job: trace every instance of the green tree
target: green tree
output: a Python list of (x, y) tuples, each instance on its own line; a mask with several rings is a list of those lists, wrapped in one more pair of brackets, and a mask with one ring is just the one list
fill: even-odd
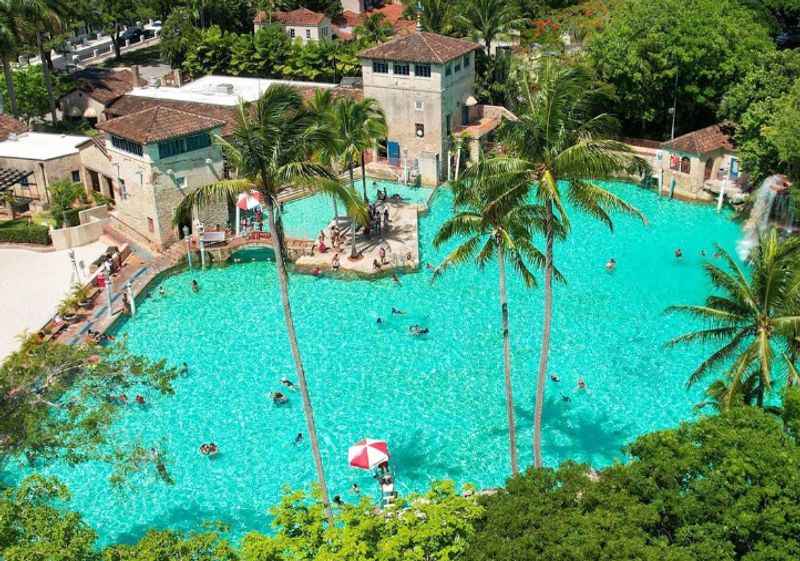
[(364, 210), (352, 188), (346, 188), (333, 178), (329, 170), (311, 159), (321, 146), (329, 142), (330, 132), (319, 127), (317, 117), (306, 108), (300, 95), (295, 89), (284, 85), (272, 85), (253, 106), (242, 105), (237, 115), (236, 127), (228, 140), (217, 139), (240, 178), (212, 184), (197, 189), (184, 198), (176, 210), (175, 224), (184, 223), (194, 207), (202, 207), (213, 201), (228, 200), (249, 189), (257, 189), (262, 195), (266, 206), (269, 228), (271, 233), (280, 292), (288, 336), (303, 404), (309, 438), (323, 501), (332, 525), (333, 522), (312, 404), (294, 322), (288, 287), (289, 279), (284, 258), (286, 247), (276, 216), (276, 207), (282, 192), (299, 185), (339, 198), (355, 214), (363, 216)]
[(720, 346), (692, 372), (687, 385), (693, 385), (712, 372), (721, 370), (724, 378), (710, 387), (708, 394), (723, 408), (743, 403), (763, 405), (765, 398), (773, 388), (776, 361), (792, 363), (787, 353), (791, 352), (791, 338), (800, 331), (800, 276), (797, 272), (797, 256), (800, 251), (800, 241), (793, 239), (781, 242), (776, 231), (772, 231), (763, 237), (751, 256), (752, 271), (749, 279), (743, 270), (730, 255), (721, 248), (717, 249), (728, 270), (707, 262), (704, 267), (717, 293), (708, 296), (704, 305), (681, 305), (668, 307), (667, 312), (679, 312), (704, 321), (704, 327), (678, 337), (669, 342), (671, 346), (689, 343), (712, 343)]
[(126, 27), (133, 24), (147, 13), (145, 5), (135, 0), (101, 0), (99, 4), (99, 9), (101, 13), (104, 24), (112, 39), (115, 59), (119, 59), (121, 55), (121, 49), (124, 45), (124, 41), (120, 37)]
[[(482, 510), (474, 496), (465, 497), (457, 493), (453, 482), (439, 482), (433, 484), (427, 493), (410, 495), (384, 510), (387, 515), (376, 515), (374, 504), (364, 497), (358, 504), (341, 506), (336, 513), (336, 524), (324, 526), (325, 515), (323, 505), (299, 491), (285, 495), (280, 504), (271, 510), (276, 532), (269, 536), (255, 532), (248, 534), (243, 540), (241, 554), (242, 561), (368, 561), (398, 561), (402, 560), (449, 561), (460, 559), (474, 532), (473, 527)], [(469, 495), (474, 491), (468, 487)]]
[(778, 148), (769, 134), (764, 134), (778, 111), (779, 101), (791, 90), (794, 83), (800, 76), (800, 52), (793, 50), (784, 50), (771, 53), (762, 64), (756, 64), (750, 67), (741, 79), (728, 89), (723, 98), (719, 112), (720, 117), (736, 124), (735, 138), (737, 150), (737, 157), (742, 161), (742, 167), (755, 185), (771, 174), (787, 172), (787, 167), (778, 152)]
[(183, 533), (172, 530), (160, 530), (150, 529), (138, 542), (129, 545), (125, 544), (114, 545), (105, 549), (102, 554), (102, 561), (237, 561), (239, 557), (233, 546), (220, 534), (228, 529), (218, 524), (217, 527), (207, 531)]
[(213, 26), (202, 31), (199, 40), (193, 49), (189, 51), (181, 67), (194, 78), (210, 74), (227, 74), (230, 65), (232, 45), (235, 35), (223, 32), (219, 26)]
[(456, 21), (470, 34), (476, 34), (483, 42), (486, 54), (491, 54), (491, 44), (499, 37), (518, 30), (524, 25), (524, 21), (514, 3), (503, 0), (464, 0), (459, 7), (459, 13), (456, 17)]
[[(30, 65), (14, 69), (11, 74), (13, 88), (17, 102), (17, 117), (30, 125), (31, 121), (47, 113), (49, 108), (47, 89), (41, 69), (37, 66)], [(59, 96), (70, 89), (71, 80), (60, 77), (55, 83), (55, 91)], [(9, 98), (8, 82), (4, 81), (0, 83), (0, 94), (5, 99)]]
[(532, 185), (536, 197), (545, 206), (544, 231), (545, 242), (544, 285), (544, 313), (535, 405), (534, 444), (535, 465), (541, 468), (541, 421), (550, 344), (553, 303), (552, 281), (556, 272), (554, 260), (554, 243), (568, 234), (570, 225), (565, 206), (565, 197), (575, 208), (613, 228), (609, 212), (615, 209), (644, 218), (637, 210), (600, 185), (596, 181), (620, 176), (633, 169), (642, 169), (647, 165), (634, 156), (627, 145), (609, 139), (615, 127), (616, 121), (599, 110), (603, 96), (584, 67), (569, 67), (552, 57), (544, 57), (540, 64), (528, 72), (518, 72), (520, 95), (515, 96), (511, 109), (519, 119), (504, 122), (499, 132), (499, 139), (508, 156), (497, 157), (490, 163), (511, 185), (523, 180)]
[[(349, 97), (342, 97), (337, 100), (333, 108), (332, 148), (328, 148), (328, 152), (335, 152), (348, 171), (350, 186), (354, 189), (354, 168), (360, 160), (362, 175), (362, 184), (364, 203), (368, 203), (368, 196), (366, 186), (367, 182), (364, 155), (365, 151), (376, 147), (378, 142), (386, 137), (388, 129), (384, 114), (377, 101), (371, 98), (367, 98), (361, 101), (357, 101)], [(356, 243), (356, 217), (352, 217), (351, 258), (357, 258)]]
[(528, 261), (541, 267), (545, 258), (532, 242), (532, 230), (542, 230), (544, 219), (544, 208), (526, 202), (529, 188), (527, 178), (517, 177), (518, 183), (510, 184), (504, 173), (497, 174), (493, 162), (479, 163), (467, 169), (464, 178), (453, 185), (454, 199), (454, 215), (443, 224), (434, 238), (434, 246), (438, 247), (457, 238), (458, 242), (434, 271), (434, 279), (451, 266), (474, 261), (480, 269), (496, 257), (498, 267), (499, 299), (501, 315), (501, 332), (503, 352), (504, 380), (511, 471), (514, 476), (518, 473), (515, 418), (511, 374), (511, 357), (508, 300), (506, 286), (506, 262), (512, 266), (528, 287), (535, 286), (535, 277), (529, 268)]
[(772, 559), (796, 559), (800, 553), (800, 486), (795, 467), (800, 461), (800, 449), (795, 439), (786, 433), (780, 420), (756, 408), (737, 408), (725, 414), (683, 424), (680, 428), (645, 434), (625, 449), (631, 460), (592, 474), (588, 467), (565, 462), (558, 470), (531, 470), (524, 475), (510, 480), (502, 491), (480, 500), (486, 511), (476, 524), (476, 532), (463, 559), (470, 561), (508, 560), (521, 561), (750, 561)]
[(280, 67), (285, 64), (290, 54), (291, 46), (291, 41), (280, 25), (276, 24), (271, 24), (263, 27), (256, 32), (254, 36), (254, 50), (255, 48), (254, 60), (258, 65), (260, 75), (268, 77), (280, 75)]
[(458, 4), (449, 0), (403, 0), (406, 7), (404, 13), (404, 17), (408, 19), (414, 20), (419, 16), (424, 31), (444, 34), (448, 34), (453, 31), (455, 23), (455, 15)]
[[(65, 345), (53, 342), (40, 342), (35, 335), (23, 342), (20, 350), (8, 356), (0, 367), (0, 395), (6, 396), (0, 403), (0, 462), (23, 458), (30, 464), (59, 460), (72, 464), (93, 460), (114, 463), (127, 461), (127, 450), (116, 450), (107, 431), (120, 411), (120, 406), (108, 400), (108, 396), (118, 396), (134, 386), (142, 387), (165, 394), (173, 394), (172, 382), (178, 371), (167, 367), (163, 361), (152, 362), (128, 353), (123, 344), (108, 348), (95, 345)], [(140, 464), (139, 469), (155, 464), (148, 460)]]
[(388, 40), (393, 34), (393, 28), (382, 13), (374, 13), (366, 16), (354, 30), (354, 34), (357, 40), (365, 47)]
[(68, 215), (69, 213), (74, 212), (73, 207), (80, 201), (85, 200), (85, 190), (82, 184), (64, 179), (52, 183), (47, 188), (50, 194), (50, 209), (56, 228), (62, 228), (65, 224), (70, 227), (75, 225)]
[(697, 129), (714, 122), (722, 96), (752, 65), (758, 64), (775, 49), (767, 28), (754, 17), (754, 12), (735, 0), (693, 0), (688, 4), (683, 0), (624, 0), (610, 15), (607, 25), (589, 42), (589, 54), (601, 79), (617, 87), (618, 98), (610, 109), (622, 120), (624, 130), (629, 134), (661, 138), (669, 135), (671, 120), (669, 112), (677, 98), (676, 133)]
[(199, 42), (201, 34), (194, 24), (194, 16), (188, 8), (182, 7), (174, 10), (164, 21), (160, 37), (160, 50), (162, 58), (168, 62), (172, 68), (181, 68), (188, 54)]
[(18, 27), (13, 0), (3, 0), (0, 4), (0, 61), (2, 64), (6, 88), (2, 98), (4, 102), (8, 102), (10, 111), (12, 115), (18, 115), (18, 108), (16, 92), (14, 87), (13, 72), (10, 60), (14, 56), (17, 51), (17, 38), (20, 34)]

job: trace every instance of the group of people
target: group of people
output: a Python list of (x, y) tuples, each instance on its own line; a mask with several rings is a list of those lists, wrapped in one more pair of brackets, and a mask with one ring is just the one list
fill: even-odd
[[(611, 272), (615, 270), (617, 265), (617, 262), (615, 258), (611, 258), (606, 262), (605, 267), (607, 271)], [(681, 260), (684, 254), (681, 248), (676, 248), (674, 251), (674, 256), (677, 260)], [(722, 252), (720, 250), (716, 250), (713, 255), (714, 258), (719, 258), (722, 256)], [(700, 257), (706, 257), (707, 255), (705, 250), (701, 249), (699, 252)]]
[[(281, 391), (274, 391), (269, 394), (270, 398), (273, 402), (274, 405), (278, 406), (287, 404), (289, 400), (287, 395)], [(280, 381), (281, 385), (289, 390), (296, 391), (297, 387), (293, 382), (286, 377), (282, 377)]]
[(100, 332), (101, 331), (94, 330), (90, 327), (87, 331), (87, 336), (92, 342), (97, 343), (101, 343), (115, 340), (114, 339), (114, 336), (105, 334)]
[[(124, 392), (118, 396), (113, 396), (113, 395), (108, 398), (111, 403), (118, 403), (123, 405), (127, 405), (129, 401), (128, 397)], [(147, 403), (146, 402), (143, 396), (137, 393), (134, 399), (136, 404), (143, 406)]]
[(325, 253), (331, 248), (337, 251), (342, 251), (346, 238), (344, 232), (340, 230), (336, 224), (331, 226), (330, 239), (331, 246), (327, 246), (326, 242), (328, 239), (324, 230), (321, 230), (318, 237), (318, 243), (317, 248), (320, 253)]
[[(588, 387), (583, 377), (579, 377), (576, 386), (575, 391), (588, 391)], [(554, 373), (550, 375), (551, 382), (558, 383), (560, 382), (560, 377)], [(561, 396), (562, 401), (568, 402), (571, 401), (571, 397), (567, 395), (562, 393)]]
[(200, 445), (199, 450), (201, 454), (205, 456), (209, 456), (213, 457), (217, 454), (219, 450), (217, 445), (213, 442), (208, 443), (204, 443)]

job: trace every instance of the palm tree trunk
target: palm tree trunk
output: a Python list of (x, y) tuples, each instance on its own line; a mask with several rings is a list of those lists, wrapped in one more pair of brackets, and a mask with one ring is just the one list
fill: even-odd
[(459, 141), (456, 145), (456, 156), (455, 169), (455, 173), (454, 177), (455, 181), (458, 181), (460, 170), (460, 161), (462, 145), (461, 142), (463, 141)]
[(517, 457), (516, 434), (511, 375), (511, 358), (509, 328), (509, 320), (504, 257), (502, 247), (498, 247), (499, 293), (501, 311), (503, 346), (504, 376), (507, 419), (508, 425), (511, 468), (512, 475), (518, 475), (518, 462)]
[(544, 281), (544, 305), (543, 328), (537, 382), (534, 418), (534, 464), (536, 468), (541, 468), (543, 464), (542, 459), (541, 438), (542, 428), (542, 417), (551, 332), (552, 308), (553, 245), (554, 241), (552, 203), (546, 202), (546, 208), (547, 212), (545, 230), (546, 243)]
[[(351, 216), (351, 259), (355, 259), (357, 257), (356, 246), (356, 225), (355, 218)], [(353, 167), (351, 162), (349, 168), (349, 175), (351, 187), (355, 188), (354, 187), (354, 180)]]
[(369, 203), (367, 192), (367, 182), (365, 170), (365, 162), (364, 153), (362, 150), (361, 155), (361, 160), (360, 165), (361, 163), (362, 179), (362, 184), (363, 192), (365, 203)]
[(9, 63), (6, 56), (2, 56), (2, 61), (3, 71), (7, 88), (8, 100), (10, 107), (11, 114), (16, 116), (18, 112), (17, 101), (13, 79), (13, 74)]
[(47, 90), (49, 107), (52, 119), (52, 124), (56, 126), (57, 119), (54, 95), (49, 66), (45, 55), (41, 32), (37, 32), (36, 37), (37, 45), (40, 56), (44, 82)]
[[(329, 499), (329, 495), (317, 435), (313, 409), (310, 398), (303, 365), (299, 349), (288, 292), (288, 278), (283, 257), (282, 237), (274, 234), (272, 237), (281, 297), (288, 336), (303, 404), (308, 434), (311, 444), (312, 453), (317, 473), (321, 496), (329, 526), (333, 527), (334, 521)], [(276, 233), (276, 225), (273, 202), (271, 198), (266, 196), (270, 232)]]

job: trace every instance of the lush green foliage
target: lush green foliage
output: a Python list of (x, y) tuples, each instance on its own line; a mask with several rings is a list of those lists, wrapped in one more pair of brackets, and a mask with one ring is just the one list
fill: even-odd
[(739, 407), (721, 416), (707, 418), (671, 430), (644, 435), (626, 449), (632, 458), (628, 464), (611, 466), (592, 478), (585, 467), (567, 462), (557, 470), (533, 470), (508, 482), (506, 489), (482, 501), (486, 509), (464, 559), (471, 561), (624, 561), (712, 561), (797, 559), (800, 553), (800, 480), (795, 473), (800, 461), (800, 446), (785, 433), (779, 420), (758, 409)]
[(190, 10), (183, 8), (178, 8), (171, 13), (163, 23), (160, 42), (160, 49), (162, 57), (174, 68), (180, 68), (183, 64), (187, 54), (197, 43), (200, 37), (200, 32), (194, 25), (194, 17)]
[(624, 0), (610, 15), (610, 19), (604, 30), (592, 39), (589, 46), (590, 56), (601, 78), (617, 87), (618, 100), (610, 109), (622, 120), (624, 128), (630, 135), (645, 135), (655, 138), (669, 137), (671, 120), (669, 111), (677, 94), (677, 132), (684, 132), (697, 129), (714, 122), (719, 103), (727, 89), (742, 77), (746, 70), (757, 64), (775, 48), (767, 28), (754, 17), (753, 12), (735, 0), (693, 0), (687, 4), (686, 0)]
[(141, 392), (148, 390), (169, 394), (173, 391), (171, 383), (179, 373), (162, 362), (153, 362), (129, 354), (122, 345), (112, 348), (89, 345), (66, 345), (53, 342), (40, 342), (36, 336), (31, 336), (0, 365), (0, 414), (0, 462), (24, 458), (30, 465), (59, 459), (74, 464), (90, 460), (101, 460), (120, 465), (118, 472), (112, 476), (115, 483), (122, 483), (124, 478), (153, 465), (159, 476), (166, 481), (163, 457), (151, 446), (149, 453), (142, 455), (140, 446), (130, 450), (115, 449), (106, 432), (122, 406), (112, 399), (133, 388)]
[(50, 194), (50, 206), (51, 214), (56, 224), (56, 228), (60, 228), (65, 225), (70, 226), (76, 225), (77, 221), (74, 205), (86, 199), (85, 190), (82, 184), (65, 179), (54, 182), (47, 187)]
[(50, 244), (49, 228), (43, 225), (30, 223), (26, 220), (11, 220), (13, 221), (0, 222), (0, 242), (23, 243), (28, 243), (46, 245)]
[[(364, 42), (314, 41), (303, 44), (299, 41), (292, 43), (278, 24), (261, 28), (256, 34), (240, 34), (227, 33), (215, 25), (203, 31), (193, 42), (175, 46), (175, 53), (185, 53), (182, 68), (195, 78), (210, 73), (249, 76), (274, 77), (310, 81), (338, 81), (341, 77), (359, 75), (361, 67), (356, 53), (364, 46)], [(185, 45), (186, 51), (181, 50)]]
[[(18, 107), (17, 116), (30, 125), (31, 120), (47, 112), (48, 108), (47, 91), (40, 66), (17, 67), (13, 72), (13, 81)], [(69, 79), (61, 77), (54, 77), (54, 87), (57, 95), (67, 92), (72, 87), (72, 83)], [(8, 100), (8, 90), (4, 80), (0, 80), (0, 94), (4, 100)]]

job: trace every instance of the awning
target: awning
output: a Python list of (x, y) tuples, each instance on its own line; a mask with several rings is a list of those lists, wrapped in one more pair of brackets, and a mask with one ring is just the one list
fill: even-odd
[(23, 171), (10, 168), (0, 168), (0, 191), (5, 191), (11, 189), (14, 185), (21, 184), (23, 180), (25, 180), (34, 173), (31, 171)]

